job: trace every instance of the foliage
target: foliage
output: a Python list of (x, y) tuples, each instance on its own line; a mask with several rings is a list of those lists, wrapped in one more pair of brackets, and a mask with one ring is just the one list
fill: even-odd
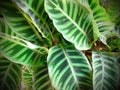
[(5, 0), (1, 0), (0, 5), (0, 90), (119, 90), (120, 86), (120, 69), (119, 71), (120, 63), (120, 8), (118, 4), (119, 0), (114, 1), (112, 0)]

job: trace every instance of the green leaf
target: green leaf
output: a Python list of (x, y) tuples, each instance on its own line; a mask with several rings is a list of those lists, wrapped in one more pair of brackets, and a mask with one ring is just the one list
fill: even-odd
[(2, 7), (2, 11), (1, 11), (4, 17), (5, 21), (6, 23), (7, 21), (7, 23), (13, 32), (15, 33), (20, 37), (29, 41), (33, 41), (36, 42), (34, 41), (38, 42), (38, 39), (42, 39), (41, 38), (39, 34), (35, 28), (31, 23), (29, 20), (28, 21), (25, 15), (26, 14), (22, 15), (22, 14), (17, 8), (15, 5), (16, 4), (10, 3), (4, 3), (6, 2), (0, 4), (4, 7)]
[[(5, 57), (14, 62), (25, 65), (32, 65), (36, 66), (39, 65), (45, 61), (46, 53), (47, 52), (43, 49), (45, 48), (39, 47), (31, 43), (20, 39), (21, 38), (7, 36), (3, 35), (0, 35), (0, 53), (2, 53)], [(25, 44), (27, 43), (28, 45)]]
[(33, 71), (30, 69), (32, 68), (26, 67), (22, 70), (22, 78), (24, 86), (24, 89), (27, 90), (33, 90)]
[(119, 5), (120, 1), (118, 0), (113, 1), (115, 0), (108, 0), (105, 2), (103, 1), (102, 3), (109, 15), (112, 22), (113, 21), (115, 24), (115, 29), (112, 30), (114, 35), (118, 37), (119, 39), (120, 37), (120, 6)]
[[(88, 3), (91, 10), (90, 11), (93, 18), (98, 28), (100, 33), (104, 32), (105, 31), (110, 31), (113, 27), (112, 23), (108, 14), (103, 7), (100, 6), (99, 0), (88, 0)], [(111, 25), (112, 25), (112, 26), (111, 27)]]
[(55, 46), (53, 47), (52, 47), (49, 51), (47, 59), (48, 65), (48, 69), (50, 78), (52, 82), (52, 85), (58, 90), (91, 90), (92, 83), (91, 78), (91, 68), (90, 63), (89, 63), (87, 58), (86, 57), (83, 53), (79, 51), (74, 48), (67, 48), (60, 46)]
[(92, 20), (93, 26), (94, 37), (94, 41), (97, 41), (98, 36), (99, 38), (103, 43), (107, 45), (107, 42), (106, 42), (108, 38), (113, 36), (114, 35), (110, 32), (114, 30), (114, 25), (111, 21), (109, 15), (102, 6), (100, 6), (99, 0), (77, 0), (80, 5), (82, 4), (90, 13), (89, 14)]
[(47, 65), (41, 65), (41, 66), (34, 70), (33, 70), (34, 84), (34, 90), (54, 90), (54, 89), (51, 83), (48, 73)]
[(115, 38), (113, 39), (108, 39), (108, 44), (111, 48), (113, 51), (120, 52), (120, 38)]
[(113, 29), (114, 31), (114, 26), (116, 26), (112, 23), (108, 14), (102, 6), (100, 6), (99, 0), (87, 0), (89, 5), (88, 6), (90, 13), (90, 15), (92, 19), (93, 23), (94, 33), (97, 33), (97, 35), (103, 43), (107, 45), (106, 41), (107, 41), (108, 38), (113, 36), (111, 32)]
[(10, 62), (8, 59), (4, 58), (0, 53), (0, 90), (19, 90), (20, 86), (21, 78), (21, 66), (17, 64)]
[(118, 78), (118, 65), (116, 57), (116, 54), (107, 52), (100, 52), (94, 51), (92, 52), (93, 68), (93, 86), (94, 90), (117, 90), (118, 80), (117, 82)]
[(32, 23), (36, 26), (37, 30), (41, 33), (44, 38), (48, 38), (51, 39), (52, 37), (51, 30), (49, 29), (53, 29), (51, 27), (51, 24), (53, 27), (52, 23), (44, 9), (44, 0), (38, 0), (40, 1), (36, 0), (23, 0), (25, 1), (21, 0), (13, 0), (23, 11), (29, 15), (32, 20)]
[(120, 38), (120, 15), (116, 17), (115, 20), (115, 25), (116, 23), (115, 28), (113, 31), (118, 38)]
[(25, 89), (26, 90), (54, 90), (54, 88), (52, 86), (48, 73), (47, 65), (42, 65), (38, 67), (26, 67), (23, 71), (23, 78)]
[(8, 25), (6, 24), (4, 19), (2, 18), (0, 18), (0, 34), (4, 34), (12, 36), (17, 36), (16, 33), (15, 33), (11, 30), (10, 29)]
[(91, 39), (93, 39), (93, 34), (92, 21), (90, 17), (88, 12), (76, 2), (73, 0), (45, 0), (45, 6), (46, 12), (50, 15), (48, 16), (52, 19), (55, 26), (60, 33), (62, 33), (63, 37), (70, 42), (74, 43), (77, 49), (82, 50), (86, 50), (91, 48)]
[(119, 17), (120, 15), (120, 6), (119, 5), (120, 1), (118, 0), (113, 1), (115, 0), (106, 0), (106, 2), (102, 2), (103, 4), (103, 5), (110, 16), (111, 20), (114, 21), (118, 15)]

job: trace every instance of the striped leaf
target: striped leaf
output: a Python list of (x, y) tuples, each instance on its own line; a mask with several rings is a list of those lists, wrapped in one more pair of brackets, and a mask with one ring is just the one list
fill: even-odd
[(120, 89), (120, 52), (117, 56), (118, 64), (118, 72), (119, 76), (118, 77), (118, 89)]
[(34, 88), (32, 89), (37, 90), (55, 90), (52, 86), (48, 73), (48, 70), (46, 65), (41, 65), (41, 66), (33, 71), (34, 82), (33, 86), (34, 84)]
[(5, 58), (0, 54), (0, 90), (19, 90), (20, 86), (21, 76), (21, 66), (17, 64), (11, 62)]
[(0, 53), (2, 53), (5, 57), (14, 62), (19, 63), (25, 65), (39, 65), (43, 62), (45, 61), (45, 56), (46, 58), (45, 54), (44, 49), (43, 50), (40, 46), (40, 49), (37, 45), (37, 47), (30, 43), (27, 44), (29, 45), (26, 45), (27, 41), (26, 43), (22, 41), (21, 40), (21, 39), (14, 37), (7, 36), (3, 35), (0, 35)]
[(113, 29), (114, 31), (114, 24), (112, 23), (108, 14), (102, 6), (100, 6), (99, 0), (76, 0), (81, 6), (81, 3), (84, 7), (85, 8), (90, 12), (89, 14), (92, 20), (93, 26), (94, 37), (94, 41), (96, 41), (98, 38), (99, 37), (102, 42), (107, 45), (106, 41), (108, 38), (113, 36), (111, 32)]
[(103, 7), (100, 6), (99, 0), (88, 0), (89, 6), (91, 10), (90, 9), (91, 13), (91, 14), (98, 28), (100, 33), (101, 33), (105, 31), (109, 31), (114, 27), (110, 25), (112, 25), (110, 18), (108, 14)]
[(47, 66), (45, 65), (40, 65), (42, 66), (32, 68), (30, 67), (26, 67), (23, 71), (23, 79), (25, 88), (23, 89), (28, 90), (54, 90), (54, 89), (51, 84), (51, 82), (49, 78)]
[(108, 43), (112, 50), (114, 50), (118, 52), (120, 52), (120, 38), (116, 38), (112, 39), (108, 39)]
[(119, 7), (120, 0), (114, 0), (116, 1), (112, 0), (102, 0), (102, 4), (105, 8), (109, 15), (112, 22), (113, 21), (115, 24), (115, 29), (112, 30), (115, 35), (120, 38), (120, 5)]
[(4, 34), (12, 36), (16, 36), (16, 34), (11, 30), (7, 24), (6, 22), (5, 24), (5, 20), (2, 18), (0, 18), (0, 34)]
[(118, 0), (112, 1), (114, 0), (102, 0), (102, 3), (106, 10), (110, 16), (111, 20), (115, 21), (113, 20), (115, 20), (117, 16), (120, 16), (119, 12), (120, 10), (120, 6), (119, 5), (120, 1)]
[(22, 87), (26, 90), (33, 90), (33, 70), (32, 72), (31, 68), (27, 67), (26, 68), (22, 70), (22, 74), (23, 86), (25, 87)]
[(100, 52), (94, 51), (92, 52), (93, 68), (93, 86), (94, 90), (117, 90), (118, 80), (117, 82), (118, 78), (118, 66), (117, 68), (118, 64), (117, 66), (118, 62), (117, 64), (116, 54), (111, 53), (107, 52)]
[(4, 17), (4, 18), (13, 32), (15, 32), (18, 36), (22, 38), (30, 41), (32, 41), (36, 42), (34, 41), (38, 42), (38, 39), (42, 38), (40, 37), (38, 32), (37, 32), (35, 28), (31, 23), (28, 19), (27, 21), (27, 16), (24, 15), (26, 14), (22, 15), (21, 13), (14, 4), (9, 2), (10, 3), (1, 3), (0, 5), (2, 5), (2, 13)]
[(32, 23), (36, 26), (38, 30), (42, 35), (44, 38), (48, 38), (51, 39), (52, 35), (51, 34), (51, 30), (49, 29), (53, 29), (51, 27), (52, 23), (45, 11), (44, 8), (44, 0), (38, 0), (40, 1), (36, 0), (12, 0), (17, 3), (17, 4), (23, 11), (29, 15), (32, 20)]
[(90, 17), (88, 12), (74, 0), (45, 0), (45, 8), (47, 13), (48, 13), (50, 18), (52, 19), (55, 26), (60, 33), (62, 33), (63, 37), (70, 42), (74, 43), (77, 49), (82, 50), (86, 50), (91, 48), (91, 39), (93, 39), (93, 34), (92, 21)]
[(88, 0), (89, 5), (91, 10), (91, 13), (95, 23), (92, 24), (95, 26), (92, 26), (97, 28), (94, 28), (94, 32), (96, 32), (96, 29), (99, 30), (99, 35), (98, 35), (100, 39), (103, 43), (107, 45), (107, 42), (106, 42), (108, 38), (109, 38), (113, 36), (111, 32), (113, 29), (114, 31), (114, 24), (112, 23), (108, 14), (103, 7), (100, 6), (99, 0)]
[(52, 84), (56, 89), (57, 90), (91, 90), (92, 85), (91, 76), (91, 71), (90, 62), (89, 64), (88, 60), (85, 55), (81, 52), (73, 48), (64, 48), (61, 46), (55, 46), (53, 47), (49, 50), (49, 51), (47, 59), (48, 65), (48, 69), (50, 78), (52, 82)]

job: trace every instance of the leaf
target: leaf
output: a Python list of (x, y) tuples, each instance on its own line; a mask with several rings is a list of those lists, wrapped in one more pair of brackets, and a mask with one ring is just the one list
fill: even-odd
[(91, 78), (91, 67), (89, 62), (88, 61), (88, 60), (85, 55), (81, 52), (73, 48), (67, 47), (69, 48), (67, 48), (60, 46), (55, 46), (53, 47), (49, 50), (49, 51), (47, 59), (48, 66), (48, 70), (50, 78), (52, 82), (52, 84), (55, 88), (57, 90), (91, 90), (92, 83)]
[(120, 38), (120, 15), (116, 17), (115, 20), (115, 25), (116, 23), (115, 28), (113, 31), (118, 38)]
[(86, 50), (91, 48), (91, 39), (93, 39), (93, 34), (92, 21), (90, 17), (88, 12), (76, 2), (73, 0), (45, 0), (45, 9), (47, 13), (48, 13), (50, 18), (52, 19), (55, 26), (60, 33), (62, 33), (63, 37), (68, 41), (75, 44), (76, 48), (80, 50)]
[(47, 65), (41, 65), (41, 66), (34, 70), (33, 74), (34, 78), (34, 90), (55, 90), (52, 85), (49, 77), (48, 72)]
[(104, 44), (108, 45), (106, 42), (108, 38), (113, 37), (111, 36), (115, 36), (110, 32), (113, 30), (114, 30), (114, 25), (115, 27), (114, 22), (113, 24), (108, 14), (102, 6), (100, 6), (99, 0), (87, 0), (89, 5), (88, 4), (89, 11), (92, 13), (90, 13), (93, 23), (94, 32), (98, 32), (99, 30), (99, 33), (97, 34), (99, 38)]
[(118, 0), (112, 1), (114, 0), (106, 0), (105, 4), (103, 1), (103, 5), (110, 16), (110, 17), (113, 22), (116, 18), (116, 17), (120, 16), (120, 6), (119, 5), (120, 1)]
[(47, 65), (42, 65), (38, 67), (26, 67), (23, 71), (23, 79), (25, 87), (25, 90), (27, 89), (28, 90), (54, 90), (54, 88), (52, 86), (48, 73)]
[(23, 11), (29, 15), (32, 20), (32, 23), (36, 26), (37, 30), (41, 33), (44, 38), (49, 38), (51, 41), (52, 36), (51, 31), (52, 30), (51, 25), (52, 25), (51, 21), (46, 13), (44, 9), (44, 0), (38, 0), (40, 1), (36, 0), (23, 0), (25, 1), (21, 0), (13, 0)]
[(45, 52), (44, 48), (38, 47), (40, 48), (34, 49), (32, 48), (27, 45), (19, 38), (13, 37), (13, 38), (9, 36), (1, 35), (0, 36), (0, 53), (2, 53), (5, 57), (14, 62), (17, 63), (25, 65), (32, 65), (36, 66), (39, 65), (45, 61), (46, 54), (46, 50)]
[(100, 52), (94, 51), (92, 52), (93, 68), (93, 86), (94, 90), (117, 90), (117, 86), (118, 82), (117, 79), (118, 81), (118, 69), (117, 65), (118, 67), (117, 63), (116, 54), (107, 52)]
[(120, 6), (119, 5), (120, 1), (118, 0), (113, 1), (115, 0), (106, 0), (105, 5), (104, 2), (103, 3), (102, 1), (103, 5), (108, 13), (110, 17), (111, 21), (115, 23), (115, 27), (112, 31), (113, 34), (119, 38), (120, 38)]
[(1, 18), (0, 25), (0, 53), (1, 53), (6, 57), (12, 61), (18, 63), (26, 65), (39, 65), (43, 62), (44, 62), (46, 56), (46, 52), (47, 52), (44, 47), (38, 46), (34, 44), (32, 44), (32, 43), (22, 39), (17, 36), (16, 35), (8, 26)]
[(97, 41), (98, 36), (100, 40), (106, 45), (108, 45), (106, 41), (107, 41), (108, 38), (114, 36), (113, 33), (110, 32), (114, 30), (114, 26), (115, 26), (113, 22), (112, 24), (112, 20), (111, 20), (109, 15), (106, 11), (105, 8), (104, 8), (101, 6), (100, 5), (99, 0), (76, 0), (80, 2), (77, 3), (80, 3), (81, 6), (81, 4), (91, 13), (89, 14), (92, 20), (93, 26), (94, 37), (94, 41)]
[(4, 19), (2, 18), (0, 18), (0, 34), (6, 34), (12, 36), (17, 36), (16, 33), (11, 30), (10, 29), (8, 25), (6, 24)]
[(113, 39), (108, 39), (108, 43), (109, 45), (113, 51), (120, 52), (120, 38), (115, 38)]
[(7, 59), (5, 58), (0, 54), (0, 90), (19, 90), (20, 86), (21, 76), (21, 65), (16, 64), (11, 62)]
[(23, 70), (22, 71), (22, 78), (24, 86), (24, 89), (27, 90), (33, 90), (33, 71), (28, 67), (27, 67)]
[(2, 3), (4, 2), (1, 3), (2, 7), (2, 11), (1, 11), (4, 17), (5, 21), (6, 23), (7, 21), (7, 23), (13, 32), (15, 33), (20, 37), (26, 40), (34, 42), (36, 41), (37, 43), (39, 38), (40, 39), (42, 38), (40, 37), (38, 32), (37, 32), (35, 28), (31, 23), (29, 20), (28, 21), (25, 15), (26, 14), (22, 15), (22, 13), (16, 8), (18, 7), (14, 6), (16, 5), (10, 2), (8, 3), (9, 2), (5, 3), (6, 2)]
[[(100, 33), (104, 32), (105, 31), (109, 31), (114, 28), (112, 27), (114, 26), (110, 19), (109, 15), (108, 14), (103, 7), (100, 6), (99, 0), (88, 0), (88, 3), (91, 10), (90, 10), (96, 24), (98, 28)], [(111, 25), (112, 25), (112, 26), (111, 27)]]

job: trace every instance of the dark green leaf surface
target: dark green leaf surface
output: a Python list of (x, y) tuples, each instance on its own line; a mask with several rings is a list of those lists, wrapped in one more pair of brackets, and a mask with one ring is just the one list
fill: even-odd
[(88, 61), (88, 60), (85, 55), (81, 52), (73, 48), (64, 48), (59, 46), (55, 46), (53, 47), (52, 47), (49, 51), (47, 59), (48, 65), (48, 69), (50, 78), (52, 82), (52, 84), (56, 89), (57, 90), (91, 90), (92, 83), (91, 78), (91, 74), (90, 76), (91, 71), (91, 67)]
[(0, 54), (0, 90), (19, 90), (20, 88), (21, 74), (21, 66), (17, 64), (11, 62), (5, 58)]

